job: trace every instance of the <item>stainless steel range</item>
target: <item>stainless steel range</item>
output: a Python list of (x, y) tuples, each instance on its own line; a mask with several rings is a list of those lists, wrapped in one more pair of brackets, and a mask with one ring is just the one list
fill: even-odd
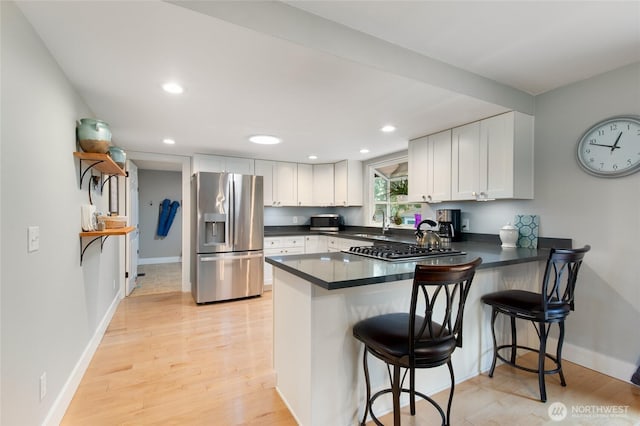
[(412, 244), (389, 244), (387, 245), (361, 246), (351, 247), (347, 250), (342, 251), (344, 252), (356, 255), (378, 259), (392, 262), (397, 261), (407, 261), (418, 260), (427, 257), (432, 257), (462, 255), (467, 253), (450, 248), (430, 249), (426, 247), (422, 247)]

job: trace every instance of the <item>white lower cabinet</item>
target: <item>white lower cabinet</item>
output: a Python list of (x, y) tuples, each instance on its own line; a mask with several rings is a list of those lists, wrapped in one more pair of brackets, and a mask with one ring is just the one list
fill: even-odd
[(327, 236), (321, 235), (310, 235), (305, 237), (305, 254), (314, 253), (325, 253), (328, 251)]
[[(303, 254), (305, 253), (305, 236), (289, 236), (287, 237), (268, 237), (264, 239), (264, 256)], [(265, 261), (264, 264), (264, 280), (265, 290), (270, 290), (273, 281), (272, 266)]]
[(374, 244), (371, 242), (360, 240), (349, 239), (338, 237), (328, 237), (327, 241), (328, 251), (331, 252), (338, 252), (343, 250), (347, 250), (351, 247), (360, 246), (371, 246)]

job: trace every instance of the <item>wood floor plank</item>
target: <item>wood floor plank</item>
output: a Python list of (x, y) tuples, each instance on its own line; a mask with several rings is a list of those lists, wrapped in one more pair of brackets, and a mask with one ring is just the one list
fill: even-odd
[[(272, 300), (270, 291), (260, 298), (197, 306), (189, 294), (175, 292), (128, 298), (122, 301), (62, 421), (62, 425), (262, 425), (296, 425), (295, 421), (275, 390), (276, 377), (272, 365)], [(455, 386), (452, 425), (533, 425), (552, 424), (548, 414), (550, 403), (560, 400), (570, 409), (574, 406), (628, 406), (626, 416), (605, 418), (585, 417), (571, 419), (570, 424), (640, 425), (640, 388), (565, 361), (564, 366), (568, 387), (561, 387), (557, 376), (547, 377), (548, 404), (539, 403), (536, 375), (504, 366), (497, 368), (493, 379), (480, 375)], [(402, 425), (440, 424), (438, 415), (425, 403), (418, 403), (416, 416), (412, 418), (403, 408)], [(447, 389), (433, 398), (445, 406), (448, 394)], [(391, 415), (380, 417), (386, 425), (392, 424)]]

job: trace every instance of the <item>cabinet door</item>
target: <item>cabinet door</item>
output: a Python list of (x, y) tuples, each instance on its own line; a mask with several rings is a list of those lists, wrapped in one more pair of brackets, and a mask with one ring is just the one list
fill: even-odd
[(348, 167), (346, 161), (342, 161), (334, 164), (334, 201), (336, 206), (347, 206), (348, 192)]
[[(427, 176), (427, 188), (433, 201), (451, 201), (451, 130), (428, 136), (429, 150), (429, 160), (428, 162), (430, 170)], [(412, 184), (410, 179), (409, 184)]]
[(514, 192), (514, 113), (507, 113), (480, 121), (481, 145), (480, 159), (487, 159), (480, 162), (480, 190), (485, 192), (488, 198), (513, 198)]
[(328, 251), (327, 242), (327, 237), (322, 235), (312, 235), (305, 237), (305, 253), (324, 253)]
[(202, 172), (225, 172), (225, 162), (224, 157), (209, 155), (197, 155), (197, 154), (192, 157), (192, 165), (193, 173)]
[(334, 165), (334, 200), (336, 206), (361, 206), (363, 203), (363, 189), (362, 162), (355, 160), (344, 160)]
[(317, 164), (313, 166), (313, 204), (316, 206), (334, 206), (334, 164)]
[(275, 206), (276, 201), (274, 197), (273, 186), (273, 176), (274, 162), (270, 161), (259, 160), (255, 160), (255, 174), (263, 177), (263, 194), (264, 200), (263, 202), (264, 206)]
[(409, 201), (420, 202), (428, 201), (427, 196), (429, 192), (427, 188), (428, 174), (429, 168), (428, 164), (429, 160), (429, 152), (428, 137), (423, 137), (409, 142), (408, 149), (408, 197)]
[(231, 173), (235, 173), (249, 175), (253, 175), (255, 170), (254, 165), (254, 160), (245, 158), (231, 157), (225, 157), (225, 171)]
[(312, 165), (308, 164), (298, 164), (298, 170), (297, 174), (298, 178), (297, 188), (298, 206), (313, 206), (313, 169)]
[(277, 206), (298, 206), (297, 193), (297, 163), (280, 162), (276, 162), (275, 166), (273, 186), (273, 197)]
[(476, 122), (452, 129), (452, 171), (451, 175), (452, 193), (451, 198), (454, 200), (474, 200), (480, 191), (479, 187), (480, 141), (480, 122)]

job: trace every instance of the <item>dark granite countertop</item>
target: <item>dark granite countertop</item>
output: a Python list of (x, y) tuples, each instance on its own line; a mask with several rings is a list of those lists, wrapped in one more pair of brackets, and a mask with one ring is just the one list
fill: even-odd
[(277, 255), (266, 257), (266, 261), (274, 266), (328, 290), (359, 286), (401, 280), (412, 279), (416, 264), (457, 264), (469, 262), (479, 256), (484, 260), (478, 269), (484, 269), (544, 260), (548, 257), (549, 249), (501, 248), (499, 244), (483, 242), (466, 241), (452, 244), (453, 248), (466, 252), (466, 255), (429, 258), (417, 261), (390, 262), (339, 252), (281, 256)]

